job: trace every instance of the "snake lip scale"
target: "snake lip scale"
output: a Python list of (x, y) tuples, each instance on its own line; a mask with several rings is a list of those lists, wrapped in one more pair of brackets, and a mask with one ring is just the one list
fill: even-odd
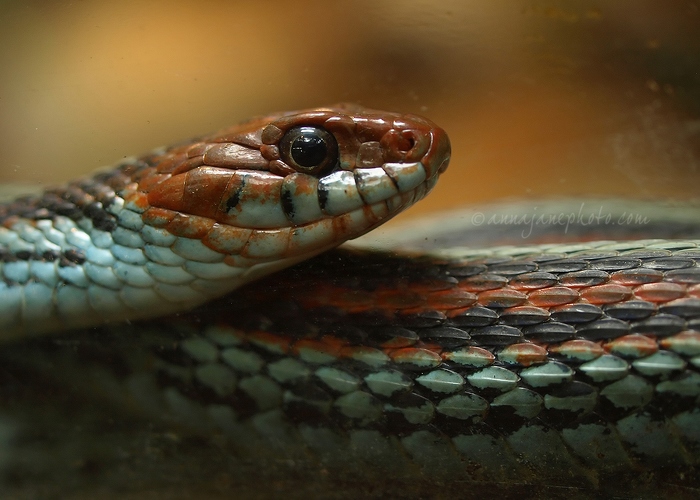
[(285, 267), (367, 232), (426, 195), (449, 162), (450, 146), (446, 134), (426, 119), (343, 104), (331, 107), (265, 116), (179, 146), (157, 150), (144, 157), (125, 160), (113, 169), (0, 207), (0, 324), (4, 338), (157, 315), (187, 309), (276, 270)]

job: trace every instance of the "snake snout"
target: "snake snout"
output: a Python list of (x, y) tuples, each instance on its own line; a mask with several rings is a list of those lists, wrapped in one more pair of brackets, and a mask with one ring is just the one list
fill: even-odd
[(429, 178), (435, 175), (442, 174), (446, 171), (451, 157), (451, 145), (448, 137), (445, 131), (435, 126), (431, 131), (431, 142), (428, 151), (423, 158), (421, 162), (426, 170), (426, 173)]
[(385, 151), (385, 157), (390, 161), (398, 161), (406, 163), (415, 162), (421, 162), (426, 172), (426, 177), (429, 179), (445, 171), (449, 162), (451, 151), (450, 141), (445, 131), (427, 119), (413, 115), (407, 115), (394, 122), (394, 127), (385, 134), (381, 141)]

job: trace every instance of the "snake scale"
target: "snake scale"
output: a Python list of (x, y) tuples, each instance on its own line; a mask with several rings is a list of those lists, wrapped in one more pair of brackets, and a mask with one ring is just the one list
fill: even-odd
[[(697, 493), (700, 455), (700, 241), (696, 222), (645, 229), (648, 239), (594, 235), (605, 241), (552, 243), (546, 233), (537, 244), (471, 249), (433, 242), (430, 250), (377, 251), (340, 249), (315, 255), (363, 234), (423, 197), (446, 168), (451, 149), (445, 132), (424, 118), (343, 105), (258, 118), (210, 136), (123, 162), (91, 178), (2, 206), (0, 306), (3, 382), (0, 436), (15, 458), (0, 460), (6, 480), (21, 490), (40, 473), (61, 485), (66, 465), (28, 450), (68, 455), (80, 463), (105, 462), (98, 471), (67, 466), (73, 475), (110, 482), (106, 470), (129, 459), (79, 443), (102, 439), (99, 428), (72, 445), (27, 438), (22, 423), (50, 428), (20, 402), (56, 393), (137, 424), (125, 434), (156, 424), (170, 435), (214, 438), (220, 456), (235, 457), (244, 475), (314, 477), (327, 497), (339, 495), (370, 483), (394, 496), (476, 496), (497, 491), (515, 495), (666, 494), (691, 497)], [(279, 496), (279, 485), (254, 485), (257, 497)], [(149, 483), (142, 476), (132, 487)]]

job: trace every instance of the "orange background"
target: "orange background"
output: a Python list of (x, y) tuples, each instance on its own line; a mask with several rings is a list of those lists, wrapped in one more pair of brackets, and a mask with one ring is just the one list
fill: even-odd
[(447, 129), (453, 144), (453, 163), (436, 190), (410, 214), (505, 198), (618, 195), (647, 199), (689, 199), (697, 197), (700, 175), (700, 16), (697, 3), (682, 1), (621, 0), (616, 2), (552, 1), (511, 2), (362, 0), (328, 1), (243, 2), (210, 0), (195, 2), (3, 2), (0, 8), (0, 183), (13, 181), (54, 184), (157, 146), (201, 134), (264, 112), (351, 101), (373, 107), (423, 114)]

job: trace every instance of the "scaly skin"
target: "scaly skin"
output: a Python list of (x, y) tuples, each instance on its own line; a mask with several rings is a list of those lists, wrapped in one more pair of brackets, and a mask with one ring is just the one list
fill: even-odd
[[(472, 251), (444, 248), (422, 254), (333, 251), (242, 289), (188, 313), (150, 321), (67, 332), (58, 343), (44, 338), (0, 350), (6, 380), (4, 401), (20, 401), (5, 418), (21, 426), (7, 441), (15, 457), (4, 470), (30, 484), (22, 460), (35, 464), (43, 481), (54, 481), (64, 493), (68, 482), (93, 495), (92, 480), (136, 492), (155, 489), (168, 497), (182, 492), (189, 497), (228, 489), (220, 483), (222, 474), (239, 496), (353, 497), (380, 492), (388, 496), (473, 497), (505, 493), (513, 496), (587, 498), (593, 495), (694, 497), (698, 493), (697, 470), (700, 459), (700, 307), (700, 240), (656, 240), (511, 247)], [(50, 392), (70, 388), (69, 409), (58, 409), (58, 422), (43, 421), (34, 414)], [(37, 421), (38, 439), (20, 425)]]

